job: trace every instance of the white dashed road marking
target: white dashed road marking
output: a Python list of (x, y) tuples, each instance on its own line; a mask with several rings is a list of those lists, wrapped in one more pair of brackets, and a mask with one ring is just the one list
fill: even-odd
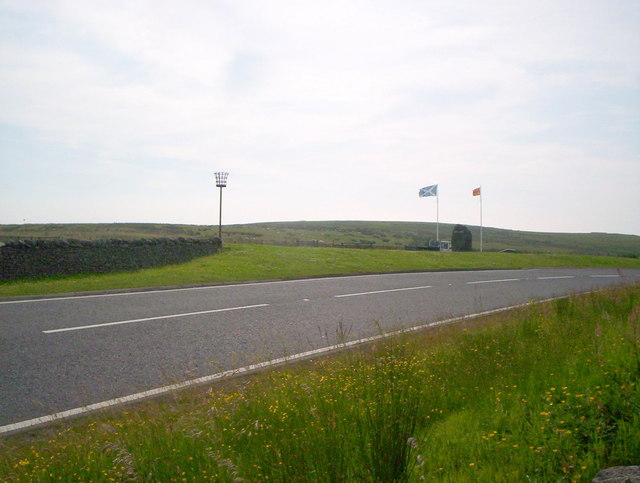
[(57, 329), (44, 330), (43, 333), (47, 334), (96, 328), (119, 325), (150, 321), (155, 320), (184, 317), (190, 316), (232, 311), (255, 308), (268, 306), (270, 304), (259, 304), (253, 305), (227, 308), (185, 313), (136, 319), (103, 323)]

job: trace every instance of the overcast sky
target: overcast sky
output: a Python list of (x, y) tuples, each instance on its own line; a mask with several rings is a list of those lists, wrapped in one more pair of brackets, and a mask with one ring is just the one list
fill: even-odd
[(213, 172), (231, 172), (223, 196), (223, 223), (298, 220), (385, 220), (436, 221), (436, 198), (418, 198), (420, 187), (439, 184), (439, 222), (480, 224), (480, 201), (471, 191), (482, 184), (484, 226), (537, 231), (640, 233), (640, 2), (636, 0), (431, 1), (427, 0), (288, 0), (252, 1), (182, 0), (64, 1), (0, 0), (0, 223), (150, 222), (218, 224), (218, 195)]

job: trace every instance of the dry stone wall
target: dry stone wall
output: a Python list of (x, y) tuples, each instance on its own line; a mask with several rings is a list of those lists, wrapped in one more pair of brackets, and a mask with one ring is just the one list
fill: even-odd
[(51, 277), (65, 275), (122, 271), (128, 271), (186, 262), (194, 258), (217, 253), (223, 245), (219, 238), (207, 239), (164, 239), (125, 240), (98, 240), (94, 241), (72, 240), (19, 240), (7, 242), (0, 247), (0, 281)]

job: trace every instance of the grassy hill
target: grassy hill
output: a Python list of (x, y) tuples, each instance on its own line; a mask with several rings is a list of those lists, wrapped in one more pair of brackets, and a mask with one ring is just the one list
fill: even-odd
[[(354, 221), (298, 221), (294, 222), (275, 222), (223, 226), (223, 241), (230, 243), (252, 243), (274, 245), (338, 246), (360, 244), (371, 245), (375, 248), (403, 248), (408, 245), (424, 245), (436, 236), (436, 224), (418, 222)], [(553, 233), (531, 232), (485, 227), (483, 233), (485, 251), (497, 251), (508, 249), (532, 253), (570, 253), (590, 255), (640, 256), (640, 236), (602, 233)], [(66, 238), (89, 239), (119, 238), (128, 239), (166, 237), (189, 237), (200, 238), (218, 236), (218, 226), (139, 223), (115, 223), (111, 224), (44, 224), (0, 225), (0, 241), (15, 239), (45, 239)], [(454, 225), (440, 223), (440, 239), (449, 240)], [(479, 226), (468, 226), (472, 233), (474, 249), (479, 249), (480, 230)]]

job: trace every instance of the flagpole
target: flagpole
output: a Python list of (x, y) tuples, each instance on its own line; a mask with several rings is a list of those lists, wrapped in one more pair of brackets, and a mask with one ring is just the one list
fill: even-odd
[(430, 197), (435, 196), (437, 205), (437, 213), (436, 236), (436, 240), (439, 246), (439, 205), (438, 186), (436, 183), (435, 185), (431, 185), (424, 187), (420, 189), (418, 194), (420, 198), (425, 197)]
[(482, 189), (480, 184), (480, 251), (483, 252), (483, 228), (482, 209)]
[(436, 195), (437, 205), (437, 228), (436, 239), (438, 242), (438, 244), (440, 240), (439, 239), (439, 195)]

